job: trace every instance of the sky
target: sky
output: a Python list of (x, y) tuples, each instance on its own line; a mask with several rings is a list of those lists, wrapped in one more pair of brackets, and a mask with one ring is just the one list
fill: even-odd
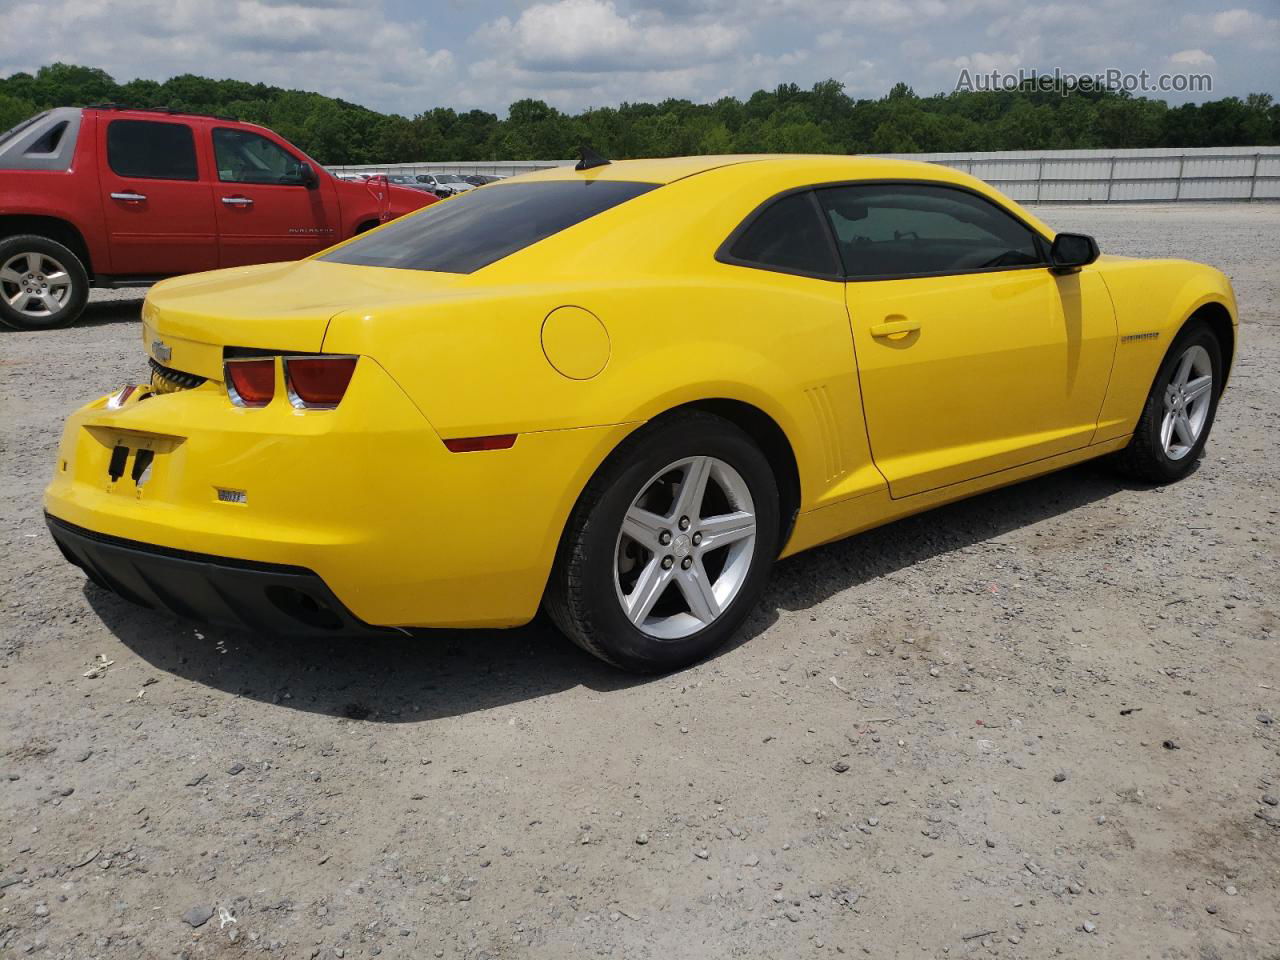
[(0, 0), (0, 76), (59, 60), (104, 68), (119, 81), (140, 77), (158, 79), (185, 72), (312, 90), (408, 117), (436, 106), (488, 109), (502, 115), (513, 100), (534, 96), (566, 111), (675, 97), (704, 102), (791, 82), (806, 86), (835, 77), (851, 96), (876, 98), (903, 80), (921, 94), (951, 91), (961, 76), (1029, 70), (1090, 74), (1106, 71), (1209, 74), (1211, 94), (1148, 93), (1175, 103), (1266, 91), (1280, 98), (1280, 0), (1141, 1), (1135, 0), (738, 0), (450, 0), (428, 3), (397, 0)]

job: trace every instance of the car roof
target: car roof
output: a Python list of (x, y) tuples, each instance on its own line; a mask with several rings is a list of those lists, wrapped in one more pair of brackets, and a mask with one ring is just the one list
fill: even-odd
[(713, 174), (723, 190), (757, 192), (762, 203), (771, 193), (813, 185), (865, 181), (917, 181), (952, 185), (983, 195), (1014, 213), (1050, 239), (1055, 232), (1031, 213), (981, 180), (941, 164), (876, 156), (767, 154), (763, 155), (728, 155), (616, 161), (582, 171), (568, 165), (507, 178), (502, 185), (541, 181), (606, 180), (668, 184), (701, 174)]
[(759, 155), (719, 155), (650, 159), (622, 160), (580, 171), (569, 165), (547, 169), (519, 176), (519, 181), (597, 179), (664, 184), (721, 168), (743, 164), (767, 164), (780, 172), (798, 170), (819, 172), (843, 179), (884, 179), (898, 177), (905, 179), (941, 179), (938, 166), (914, 161), (862, 156), (828, 155), (763, 154)]

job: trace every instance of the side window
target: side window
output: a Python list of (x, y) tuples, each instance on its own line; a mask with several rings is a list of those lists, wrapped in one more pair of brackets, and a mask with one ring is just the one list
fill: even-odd
[(112, 120), (107, 129), (107, 145), (108, 163), (112, 171), (121, 177), (167, 180), (196, 181), (198, 176), (194, 139), (190, 126), (181, 123), (135, 120)]
[(871, 184), (863, 186), (834, 187), (818, 190), (819, 200), (837, 238), (846, 276), (853, 279), (973, 272), (1044, 264), (1041, 248), (1033, 231), (994, 203), (962, 190), (933, 185)]
[(58, 149), (64, 135), (69, 125), (69, 121), (63, 121), (53, 126), (36, 140), (28, 146), (24, 153), (29, 155), (55, 154)]
[(305, 184), (301, 172), (301, 161), (266, 137), (249, 131), (226, 128), (215, 128), (212, 135), (219, 179), (224, 182), (255, 184), (298, 186)]
[(730, 261), (786, 272), (831, 277), (839, 273), (826, 227), (810, 191), (788, 195), (775, 202), (758, 215), (734, 241), (728, 252)]

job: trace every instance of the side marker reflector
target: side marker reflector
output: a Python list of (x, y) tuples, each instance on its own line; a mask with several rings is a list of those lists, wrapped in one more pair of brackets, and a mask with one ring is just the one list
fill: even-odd
[(450, 439), (444, 441), (446, 448), (452, 452), (457, 453), (508, 449), (513, 446), (517, 438), (516, 434)]

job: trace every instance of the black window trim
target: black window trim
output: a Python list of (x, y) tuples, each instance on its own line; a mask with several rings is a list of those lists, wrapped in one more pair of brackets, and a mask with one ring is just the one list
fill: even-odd
[(213, 152), (213, 166), (217, 175), (216, 179), (218, 183), (231, 184), (240, 186), (263, 187), (279, 187), (290, 189), (301, 187), (306, 188), (306, 182), (300, 179), (298, 183), (265, 183), (246, 181), (223, 180), (217, 161), (217, 145), (215, 137), (218, 131), (226, 131), (236, 133), (247, 133), (260, 137), (290, 156), (295, 162), (302, 164), (308, 162), (301, 159), (293, 152), (271, 138), (255, 130), (248, 130), (241, 127), (228, 127), (224, 125), (212, 127), (210, 131), (210, 142)]
[[(748, 214), (717, 249), (714, 259), (726, 264), (841, 283), (851, 283), (949, 276), (958, 276), (1049, 268), (1050, 241), (1042, 232), (1013, 211), (977, 190), (962, 184), (931, 180), (906, 178), (881, 178), (877, 179), (857, 179), (816, 183), (790, 188), (769, 197)], [(859, 276), (844, 275), (844, 265), (835, 232), (817, 197), (817, 191), (825, 189), (858, 186), (924, 186), (951, 189), (971, 195), (995, 207), (1032, 233), (1041, 263), (967, 269)], [(790, 269), (735, 257), (730, 251), (738, 239), (773, 204), (795, 194), (808, 191), (828, 235), (829, 244), (842, 273), (836, 275)]]
[[(110, 120), (106, 126), (105, 152), (108, 166), (112, 173), (124, 180), (140, 180), (177, 183), (198, 183), (202, 181), (199, 148), (196, 142), (196, 130), (190, 123), (171, 120), (155, 120), (148, 118), (125, 117)], [(194, 162), (195, 176), (190, 178), (184, 177), (168, 177), (146, 176), (123, 173), (116, 169), (112, 161), (110, 145), (110, 131), (113, 126), (126, 123), (152, 124), (184, 128), (191, 137), (192, 157)]]

